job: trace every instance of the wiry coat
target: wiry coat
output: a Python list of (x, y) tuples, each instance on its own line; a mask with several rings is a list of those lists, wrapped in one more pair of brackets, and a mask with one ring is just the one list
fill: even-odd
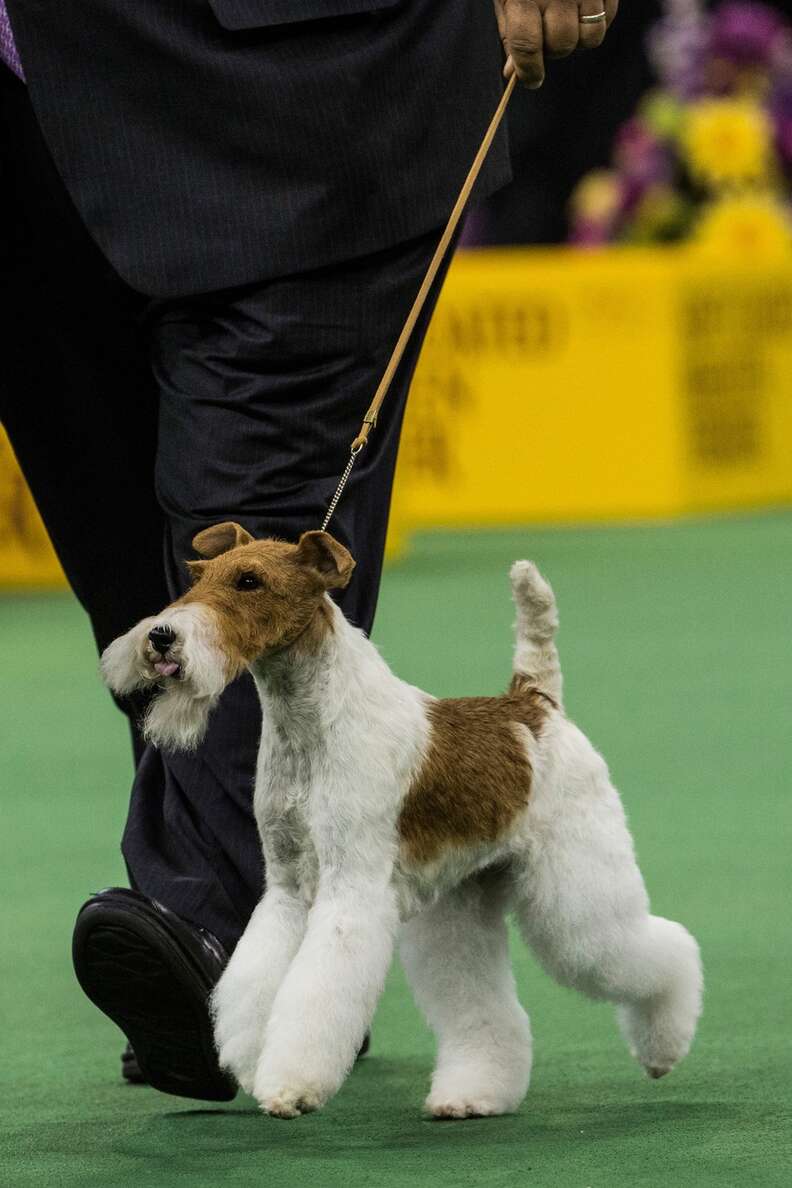
[[(633, 1053), (652, 1077), (667, 1073), (690, 1047), (700, 1009), (701, 975), (697, 944), (681, 925), (651, 915), (620, 803), (603, 760), (563, 712), (555, 633), (557, 617), (551, 590), (530, 562), (516, 563), (511, 576), (518, 617), (514, 677), (503, 697), (438, 700), (398, 679), (364, 635), (349, 625), (325, 593), (348, 579), (353, 563), (343, 547), (323, 533), (307, 533), (298, 546), (254, 541), (235, 525), (222, 525), (196, 537), (196, 548), (211, 560), (198, 563), (197, 584), (183, 600), (114, 643), (105, 655), (106, 678), (119, 691), (156, 680), (164, 668), (147, 639), (152, 625), (168, 624), (177, 633), (164, 670), (178, 669), (149, 713), (149, 733), (168, 743), (192, 744), (223, 685), (246, 663), (255, 679), (264, 714), (254, 799), (267, 873), (267, 888), (213, 996), (220, 1061), (270, 1114), (287, 1118), (320, 1107), (342, 1084), (372, 1018), (398, 936), (409, 982), (438, 1039), (438, 1060), (426, 1108), (438, 1118), (496, 1114), (515, 1109), (528, 1088), (532, 1050), (528, 1019), (517, 999), (507, 951), (505, 914), (513, 910), (525, 938), (547, 969), (561, 982), (617, 1004), (620, 1024)], [(196, 703), (196, 724), (185, 720), (185, 704)]]

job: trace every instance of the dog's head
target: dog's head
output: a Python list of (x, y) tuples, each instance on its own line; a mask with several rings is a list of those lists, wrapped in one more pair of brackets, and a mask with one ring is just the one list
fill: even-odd
[(295, 545), (272, 539), (256, 540), (236, 523), (224, 523), (199, 532), (192, 544), (202, 560), (187, 562), (193, 578), (192, 589), (157, 616), (145, 619), (108, 646), (101, 659), (105, 682), (120, 696), (147, 687), (161, 689), (147, 711), (144, 726), (146, 736), (159, 746), (192, 749), (202, 739), (210, 712), (226, 685), (250, 665), (328, 628), (325, 593), (348, 584), (355, 564), (349, 552), (327, 532), (306, 532)]

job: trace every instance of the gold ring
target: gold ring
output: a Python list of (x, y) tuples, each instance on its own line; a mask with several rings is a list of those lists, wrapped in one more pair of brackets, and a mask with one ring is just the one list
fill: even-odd
[(607, 13), (603, 11), (599, 13), (590, 15), (581, 15), (579, 18), (581, 24), (590, 24), (603, 22), (607, 20)]

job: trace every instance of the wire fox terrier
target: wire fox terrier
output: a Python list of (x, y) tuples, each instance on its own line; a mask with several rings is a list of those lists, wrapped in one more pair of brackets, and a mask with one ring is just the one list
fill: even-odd
[(287, 1119), (319, 1108), (342, 1086), (372, 1020), (398, 936), (403, 965), (419, 1006), (437, 1036), (438, 1054), (426, 1108), (437, 1119), (495, 1115), (516, 1110), (528, 1088), (532, 1051), (529, 1021), (518, 1000), (508, 954), (505, 914), (514, 913), (524, 938), (546, 970), (560, 983), (616, 1005), (619, 1025), (631, 1052), (652, 1078), (666, 1074), (689, 1050), (701, 1008), (702, 976), (697, 942), (680, 924), (652, 915), (622, 808), (604, 760), (563, 712), (553, 593), (531, 562), (517, 562), (510, 573), (518, 623), (513, 677), (503, 696), (439, 700), (396, 678), (364, 633), (349, 624), (326, 592), (347, 586), (355, 563), (347, 550), (326, 532), (307, 532), (296, 545), (252, 538), (242, 527), (228, 522), (198, 533), (193, 546), (205, 560), (189, 562), (195, 582), (188, 593), (111, 644), (103, 655), (104, 678), (116, 693), (160, 686), (144, 720), (148, 738), (165, 748), (193, 748), (200, 742), (210, 712), (226, 685), (248, 667), (256, 683), (264, 714), (253, 801), (266, 864), (267, 888), (215, 990), (212, 1003), (220, 1062), (269, 1114)]

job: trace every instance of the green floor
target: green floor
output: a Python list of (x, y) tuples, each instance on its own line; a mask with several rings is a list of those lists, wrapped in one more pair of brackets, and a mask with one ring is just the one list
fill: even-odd
[(789, 912), (792, 514), (729, 521), (594, 531), (534, 531), (422, 538), (407, 561), (386, 573), (377, 631), (378, 643), (402, 676), (443, 695), (495, 692), (509, 672), (511, 615), (505, 570), (518, 555), (535, 557), (554, 584), (562, 610), (561, 645), (569, 711), (602, 749), (622, 790), (656, 912), (682, 919), (701, 940), (707, 976), (706, 1012), (692, 1056), (669, 1078), (647, 1082), (621, 1046), (609, 1008), (591, 1004), (550, 983), (516, 943), (515, 958), (523, 1000), (533, 1016), (535, 1059), (532, 1089), (517, 1117), (441, 1124), (421, 1120), (420, 1107), (431, 1064), (431, 1042), (395, 969), (376, 1019), (372, 1052), (325, 1112), (289, 1124), (261, 1117), (245, 1097), (219, 1110), (118, 1083), (119, 1033), (83, 999), (70, 971), (69, 949), (72, 918), (86, 892), (123, 879), (117, 844), (124, 815), (129, 759), (123, 725), (97, 680), (86, 621), (66, 596), (0, 599), (1, 871), (5, 912), (0, 959), (0, 1183), (16, 1186), (271, 1185), (276, 1187), (534, 1185), (538, 1188), (615, 1188), (622, 1185), (785, 1185), (792, 1183), (791, 1094), (792, 962)]

